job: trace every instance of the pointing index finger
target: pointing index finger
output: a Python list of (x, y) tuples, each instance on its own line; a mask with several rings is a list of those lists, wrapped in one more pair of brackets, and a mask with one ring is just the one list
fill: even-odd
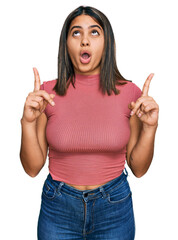
[(40, 77), (37, 69), (35, 68), (33, 68), (34, 73), (35, 77), (34, 86), (34, 92), (40, 90), (40, 83), (41, 85), (40, 81)]
[(153, 79), (154, 73), (151, 73), (146, 80), (143, 87), (142, 92), (142, 96), (148, 96), (149, 87), (152, 77)]

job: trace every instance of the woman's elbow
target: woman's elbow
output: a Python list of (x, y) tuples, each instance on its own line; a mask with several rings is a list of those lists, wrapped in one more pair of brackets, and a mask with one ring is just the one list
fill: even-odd
[(28, 176), (33, 177), (31, 178), (35, 178), (38, 174), (40, 171), (40, 170), (31, 169), (27, 168), (24, 168), (24, 170)]
[(139, 171), (132, 171), (135, 176), (135, 177), (140, 178), (144, 176), (146, 174), (147, 170), (143, 170)]

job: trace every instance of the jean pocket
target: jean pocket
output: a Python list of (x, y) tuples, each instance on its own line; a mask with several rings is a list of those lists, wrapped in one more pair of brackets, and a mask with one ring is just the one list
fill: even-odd
[(128, 182), (126, 178), (120, 185), (111, 190), (108, 194), (108, 195), (107, 199), (109, 203), (113, 204), (117, 203), (121, 203), (125, 201), (130, 197), (131, 197), (132, 193), (130, 189), (129, 183)]
[(57, 194), (57, 190), (55, 186), (47, 179), (46, 179), (44, 183), (42, 191), (42, 195), (46, 197), (46, 198), (51, 200), (55, 198)]

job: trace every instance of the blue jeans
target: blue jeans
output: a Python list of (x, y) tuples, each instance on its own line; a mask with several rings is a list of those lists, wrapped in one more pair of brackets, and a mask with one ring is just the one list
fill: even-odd
[(41, 198), (41, 207), (38, 222), (38, 240), (114, 240), (133, 240), (135, 236), (135, 225), (131, 191), (127, 179), (128, 174), (126, 168), (120, 176), (99, 187), (92, 190), (84, 190), (86, 191), (79, 190), (63, 182), (53, 180), (50, 174), (47, 177), (43, 186)]

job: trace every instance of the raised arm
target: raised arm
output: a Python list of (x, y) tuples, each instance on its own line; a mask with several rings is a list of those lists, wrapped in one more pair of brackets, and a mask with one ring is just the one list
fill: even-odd
[(46, 160), (47, 150), (47, 143), (45, 134), (45, 130), (47, 119), (43, 112), (49, 102), (53, 107), (53, 99), (55, 95), (49, 94), (45, 91), (40, 89), (40, 79), (39, 74), (36, 68), (34, 68), (35, 81), (34, 86), (34, 90), (28, 94), (24, 107), (23, 115), (21, 119), (22, 134), (21, 138), (20, 159), (23, 167), (26, 173), (32, 177), (36, 176), (44, 165)]
[(132, 110), (131, 115), (130, 121), (131, 133), (128, 145), (127, 146), (127, 161), (128, 165), (136, 177), (140, 177), (144, 175), (147, 171), (151, 163), (153, 157), (155, 136), (158, 125), (158, 121), (159, 107), (158, 105), (152, 97), (148, 96), (148, 92), (151, 79), (153, 78), (153, 74), (150, 74), (146, 80), (143, 88), (141, 97), (137, 99), (136, 103), (132, 102), (129, 104), (129, 108)]

